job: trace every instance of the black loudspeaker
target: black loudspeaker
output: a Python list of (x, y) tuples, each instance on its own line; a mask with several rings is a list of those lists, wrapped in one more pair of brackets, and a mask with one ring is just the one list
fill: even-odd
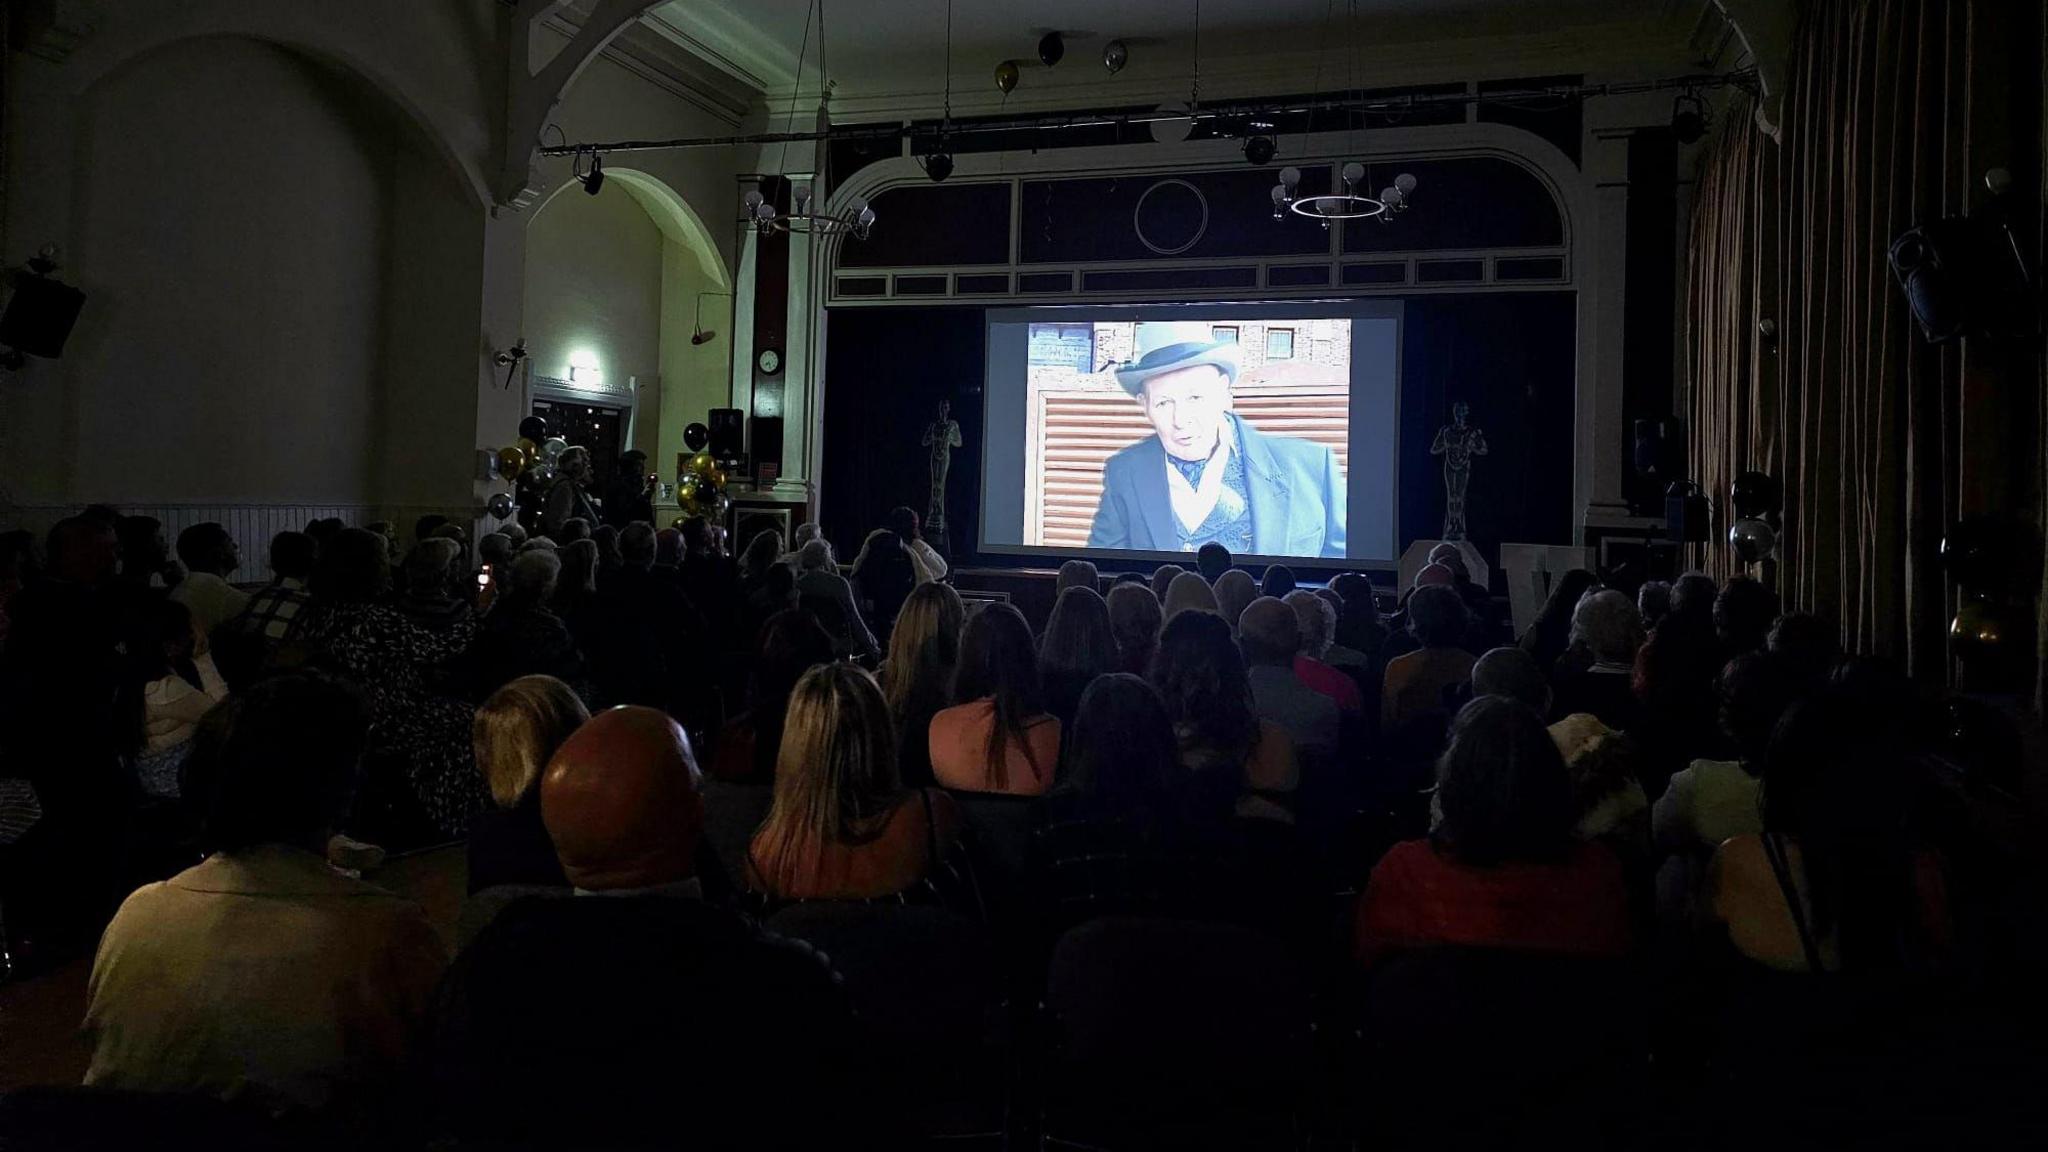
[(1699, 543), (1708, 541), (1711, 515), (1710, 503), (1697, 484), (1689, 481), (1673, 481), (1665, 491), (1665, 513), (1669, 538), (1676, 543)]
[(1896, 238), (1889, 250), (1889, 263), (1926, 338), (1932, 343), (1949, 343), (1970, 335), (2024, 335), (2034, 330), (2031, 320), (2023, 313), (2032, 280), (2010, 229), (1997, 211), (1987, 210), (1969, 218), (1949, 217), (1906, 231)]
[(744, 411), (736, 408), (710, 409), (709, 418), (709, 441), (706, 450), (716, 459), (722, 462), (739, 460), (744, 452)]
[(0, 319), (0, 344), (26, 354), (46, 358), (59, 358), (84, 302), (85, 294), (80, 290), (44, 276), (23, 276), (16, 282), (13, 295)]
[(778, 475), (783, 456), (783, 439), (784, 423), (782, 417), (755, 416), (751, 418), (750, 457), (753, 473), (757, 478), (761, 477), (764, 464), (774, 467)]

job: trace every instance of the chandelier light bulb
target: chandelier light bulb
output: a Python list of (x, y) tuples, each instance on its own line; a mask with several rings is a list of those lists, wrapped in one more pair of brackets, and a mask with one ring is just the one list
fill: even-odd
[(848, 200), (848, 209), (858, 215), (865, 213), (868, 207), (868, 201), (862, 196), (856, 194)]
[(1417, 185), (1417, 180), (1412, 174), (1402, 173), (1395, 178), (1394, 185), (1404, 197), (1413, 191)]
[(1355, 184), (1364, 177), (1364, 166), (1357, 162), (1347, 162), (1342, 169), (1342, 178), (1345, 184), (1350, 185)]
[(806, 184), (800, 184), (795, 187), (793, 195), (795, 204), (800, 211), (809, 201), (811, 197), (811, 187)]
[(1400, 203), (1401, 195), (1397, 188), (1393, 186), (1389, 186), (1381, 190), (1380, 197), (1381, 201), (1390, 206), (1395, 206)]
[(757, 189), (750, 189), (742, 199), (749, 215), (754, 214), (764, 199), (763, 194)]
[(863, 205), (859, 210), (856, 217), (859, 224), (864, 227), (872, 226), (877, 218), (876, 213), (869, 207)]
[(1281, 185), (1290, 190), (1297, 186), (1301, 179), (1301, 170), (1297, 167), (1289, 166), (1283, 168), (1279, 175)]
[(1275, 205), (1283, 204), (1286, 199), (1288, 191), (1284, 185), (1275, 185), (1271, 191), (1271, 198)]
[(777, 214), (775, 207), (765, 200), (756, 206), (756, 217), (763, 222), (773, 221)]

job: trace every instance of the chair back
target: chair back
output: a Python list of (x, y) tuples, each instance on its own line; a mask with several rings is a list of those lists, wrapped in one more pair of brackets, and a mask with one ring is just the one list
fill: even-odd
[(703, 841), (716, 856), (728, 879), (734, 886), (744, 886), (746, 875), (745, 863), (752, 838), (766, 818), (772, 803), (773, 785), (757, 784), (739, 784), (707, 778), (703, 785), (704, 822), (702, 831)]
[(307, 1133), (283, 1131), (253, 1109), (235, 1107), (199, 1093), (152, 1093), (102, 1088), (68, 1086), (23, 1088), (0, 1095), (0, 1147), (12, 1152), (126, 1152), (142, 1148), (205, 1148), (213, 1152), (266, 1152), (304, 1146)]
[(983, 792), (949, 791), (968, 824), (970, 843), (979, 881), (993, 915), (1004, 917), (1016, 910), (1024, 892), (1034, 837), (1044, 820), (1042, 798)]

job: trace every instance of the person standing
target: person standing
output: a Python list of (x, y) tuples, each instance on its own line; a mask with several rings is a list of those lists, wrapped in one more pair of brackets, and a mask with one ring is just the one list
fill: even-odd
[(572, 519), (581, 519), (587, 526), (601, 522), (599, 512), (587, 491), (592, 479), (590, 454), (587, 448), (573, 445), (562, 453), (557, 463), (558, 476), (546, 497), (541, 520), (544, 533), (558, 539), (566, 522)]
[(621, 530), (635, 522), (654, 522), (654, 516), (651, 495), (657, 479), (646, 471), (646, 453), (632, 448), (619, 456), (618, 474), (606, 488), (602, 500), (603, 522)]

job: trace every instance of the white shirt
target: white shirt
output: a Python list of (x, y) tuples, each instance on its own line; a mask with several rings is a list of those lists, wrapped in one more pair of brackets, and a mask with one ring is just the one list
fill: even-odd
[(909, 548), (918, 576), (918, 583), (927, 583), (945, 579), (950, 567), (947, 563), (928, 542), (920, 538), (909, 543)]
[(147, 685), (144, 689), (146, 755), (155, 755), (190, 741), (200, 720), (220, 701), (227, 697), (228, 691), (217, 670), (211, 654), (196, 655), (193, 662), (203, 685), (198, 689), (174, 673)]
[(197, 627), (208, 634), (220, 624), (240, 614), (247, 605), (249, 597), (220, 577), (209, 573), (193, 572), (187, 574), (169, 594), (169, 599), (185, 606), (190, 612)]

